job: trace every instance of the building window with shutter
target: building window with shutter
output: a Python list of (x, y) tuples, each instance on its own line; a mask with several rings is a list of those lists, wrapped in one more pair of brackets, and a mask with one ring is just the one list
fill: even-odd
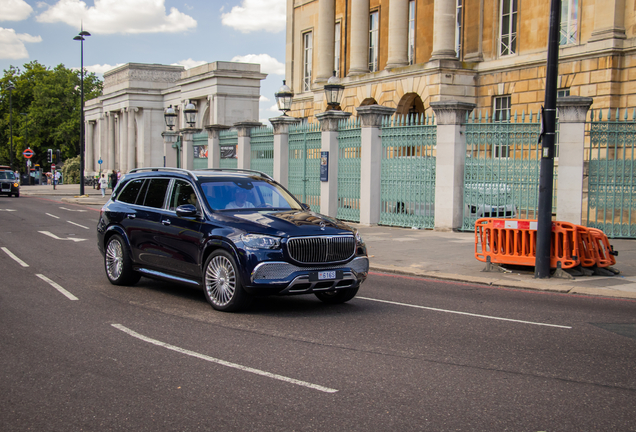
[(375, 11), (370, 14), (369, 27), (369, 68), (370, 72), (375, 72), (379, 70), (378, 60), (379, 46), (379, 12)]
[(341, 25), (340, 21), (335, 23), (334, 52), (334, 65), (333, 69), (336, 73), (336, 77), (340, 77), (340, 73), (341, 51)]
[[(505, 96), (498, 96), (493, 99), (493, 122), (508, 122), (510, 118), (511, 108), (511, 98), (510, 94)], [(493, 157), (499, 158), (508, 157), (509, 155), (509, 145), (502, 143), (495, 143), (492, 149), (493, 153)]]
[(311, 91), (312, 71), (313, 42), (312, 32), (308, 32), (303, 34), (303, 91)]
[(457, 58), (461, 59), (462, 32), (463, 28), (463, 0), (456, 0), (456, 16), (455, 39), (455, 45)]
[(499, 52), (501, 56), (511, 55), (516, 53), (517, 47), (517, 0), (501, 0), (501, 10), (500, 33), (500, 48)]
[(560, 45), (577, 44), (578, 14), (578, 0), (561, 0), (561, 14), (560, 37)]
[(415, 1), (411, 0), (409, 3), (409, 19), (408, 32), (408, 64), (412, 66), (415, 62)]

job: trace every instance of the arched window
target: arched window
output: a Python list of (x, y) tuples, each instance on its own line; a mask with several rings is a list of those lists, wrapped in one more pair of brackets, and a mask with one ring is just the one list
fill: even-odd
[(361, 106), (376, 105), (378, 104), (376, 100), (373, 98), (365, 98), (360, 105)]
[(415, 93), (410, 92), (403, 95), (398, 104), (396, 111), (396, 115), (402, 116), (415, 115), (419, 115), (424, 114), (425, 110), (424, 105), (420, 97)]

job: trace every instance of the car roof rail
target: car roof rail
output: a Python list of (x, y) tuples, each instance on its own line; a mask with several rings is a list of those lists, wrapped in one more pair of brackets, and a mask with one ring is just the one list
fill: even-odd
[(222, 172), (226, 171), (231, 172), (244, 172), (248, 173), (257, 174), (261, 176), (270, 180), (274, 180), (271, 176), (261, 171), (253, 170), (249, 169), (233, 168), (200, 168), (202, 169), (197, 169), (197, 171), (215, 171)]
[(167, 171), (180, 173), (189, 175), (194, 181), (198, 180), (197, 176), (191, 171), (186, 169), (171, 167), (142, 167), (140, 168), (135, 168), (129, 171), (129, 173), (135, 173), (145, 171)]

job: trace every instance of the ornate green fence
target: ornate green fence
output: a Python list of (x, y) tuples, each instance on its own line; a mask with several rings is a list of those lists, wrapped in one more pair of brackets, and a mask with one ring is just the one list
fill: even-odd
[[(541, 129), (539, 115), (531, 112), (527, 117), (524, 112), (520, 117), (515, 113), (514, 117), (502, 119), (489, 117), (488, 112), (483, 118), (480, 112), (476, 118), (474, 113), (466, 120), (466, 137), (467, 149), (464, 176), (464, 193), (463, 230), (474, 230), (474, 221), (481, 217), (498, 217), (536, 219), (538, 204), (538, 187), (540, 168), (540, 145), (537, 140)], [(553, 203), (556, 203), (557, 165), (555, 163), (554, 180)]]
[(435, 179), (436, 167), (435, 149), (437, 134), (437, 128), (432, 117), (396, 116), (392, 119), (386, 119), (382, 126), (381, 200), (380, 224), (393, 226), (427, 228), (434, 228)]
[(339, 123), (338, 130), (338, 201), (337, 218), (348, 221), (360, 222), (360, 184), (361, 130), (359, 118), (350, 120), (344, 120)]
[(219, 132), (220, 144), (221, 151), (220, 168), (237, 168), (238, 164), (237, 162), (236, 149), (238, 142), (238, 134), (236, 130), (224, 130)]
[(250, 132), (251, 142), (251, 154), (250, 167), (251, 169), (263, 172), (273, 177), (274, 149), (274, 141), (273, 128), (271, 127), (252, 128)]
[(321, 133), (319, 123), (306, 123), (297, 125), (290, 125), (289, 130), (289, 162), (288, 189), (298, 200), (309, 205), (312, 211), (320, 212), (320, 165)]
[(590, 148), (588, 162), (588, 181), (587, 226), (601, 229), (608, 237), (619, 238), (636, 238), (636, 173), (635, 152), (636, 130), (636, 109), (629, 120), (627, 109), (623, 113), (623, 120), (620, 119), (621, 113), (617, 110), (612, 121), (611, 113), (608, 109), (604, 120), (602, 111), (592, 112), (590, 127)]

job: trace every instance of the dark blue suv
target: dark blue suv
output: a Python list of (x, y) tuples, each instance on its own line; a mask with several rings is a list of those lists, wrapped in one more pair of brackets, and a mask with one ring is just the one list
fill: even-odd
[(114, 285), (132, 285), (144, 276), (203, 287), (208, 302), (217, 310), (235, 311), (245, 307), (253, 296), (265, 295), (314, 294), (325, 303), (341, 303), (352, 299), (367, 276), (369, 264), (365, 245), (357, 231), (339, 220), (312, 212), (272, 178), (257, 171), (221, 169), (191, 171), (173, 168), (142, 168), (133, 170), (122, 178), (108, 203), (102, 209), (97, 228), (99, 249), (103, 255), (107, 277)]

